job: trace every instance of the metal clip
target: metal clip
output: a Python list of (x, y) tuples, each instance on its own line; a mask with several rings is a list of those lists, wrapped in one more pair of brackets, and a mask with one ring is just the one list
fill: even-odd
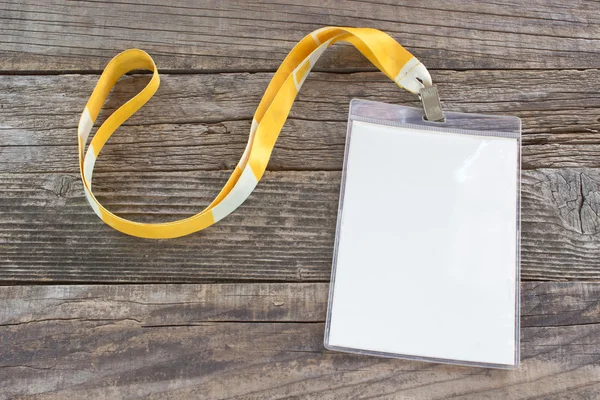
[(421, 100), (425, 115), (425, 119), (429, 121), (436, 122), (444, 122), (444, 118), (437, 88), (434, 84), (433, 86), (424, 87), (420, 89), (419, 95)]

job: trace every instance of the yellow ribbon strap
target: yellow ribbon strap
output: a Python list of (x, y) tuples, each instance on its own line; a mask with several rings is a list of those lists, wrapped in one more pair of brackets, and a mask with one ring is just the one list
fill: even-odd
[[(290, 52), (273, 77), (254, 115), (247, 146), (238, 164), (222, 190), (208, 207), (192, 217), (168, 223), (147, 224), (127, 220), (110, 212), (99, 203), (92, 191), (92, 174), (95, 162), (103, 146), (116, 129), (146, 103), (158, 89), (160, 80), (156, 66), (149, 54), (137, 49), (126, 50), (113, 58), (103, 72), (82, 114), (78, 128), (79, 157), (80, 169), (86, 197), (97, 215), (106, 223), (117, 230), (130, 235), (146, 238), (171, 238), (183, 236), (203, 229), (222, 219), (242, 204), (249, 196), (264, 173), (277, 138), (286, 120), (295, 98), (307, 75), (326, 48), (335, 42), (344, 41), (352, 44), (379, 69), (399, 86), (417, 94), (422, 87), (431, 85), (431, 79), (427, 70), (419, 61), (387, 34), (372, 28), (356, 28), (326, 27), (315, 31), (303, 38)], [(154, 72), (151, 80), (143, 90), (114, 112), (98, 129), (86, 151), (85, 146), (94, 123), (109, 93), (120, 77), (133, 70), (148, 70)]]

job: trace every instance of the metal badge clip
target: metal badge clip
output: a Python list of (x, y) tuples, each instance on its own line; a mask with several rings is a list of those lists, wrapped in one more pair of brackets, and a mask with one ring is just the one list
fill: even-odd
[(421, 100), (425, 115), (425, 119), (429, 121), (436, 122), (444, 122), (444, 118), (441, 105), (439, 96), (436, 85), (421, 88), (419, 94)]

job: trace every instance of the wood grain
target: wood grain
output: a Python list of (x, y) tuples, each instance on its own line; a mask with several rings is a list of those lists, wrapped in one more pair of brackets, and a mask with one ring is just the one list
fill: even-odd
[[(76, 4), (63, 1), (10, 1), (1, 3), (0, 44), (0, 72), (41, 71), (56, 72), (101, 70), (109, 58), (126, 48), (139, 47), (150, 52), (162, 68), (181, 71), (275, 70), (295, 43), (310, 32), (323, 26), (343, 26), (374, 27), (387, 32), (421, 59), (430, 69), (460, 69), (597, 68), (600, 62), (600, 9), (595, 1), (578, 1), (576, 8), (569, 0), (549, 1), (510, 0), (499, 3), (492, 1), (467, 1), (456, 3), (438, 0), (417, 4), (413, 2), (329, 1), (310, 0), (299, 3), (291, 1), (274, 1), (242, 2), (217, 0), (200, 2), (148, 0), (140, 4), (123, 1), (87, 1)], [(353, 70), (360, 68), (372, 68), (357, 51), (337, 46), (326, 53), (319, 65), (320, 69)]]
[[(268, 73), (235, 74), (165, 75), (157, 95), (116, 133), (99, 158), (98, 169), (105, 171), (172, 171), (218, 169), (231, 169), (237, 164), (245, 146), (253, 113), (272, 75)], [(600, 167), (600, 92), (600, 70), (581, 71), (522, 71), (517, 74), (511, 71), (441, 71), (433, 74), (442, 92), (445, 110), (516, 115), (523, 119), (523, 169), (554, 167)], [(0, 172), (76, 172), (78, 167), (75, 135), (78, 119), (97, 80), (97, 76), (83, 75), (55, 76), (0, 76)], [(356, 97), (392, 103), (418, 105), (416, 96), (399, 89), (380, 73), (333, 74), (329, 73), (312, 73), (301, 91), (276, 146), (269, 166), (270, 170), (341, 170), (343, 157), (348, 106), (350, 99)], [(100, 117), (102, 121), (119, 106), (141, 90), (148, 80), (148, 76), (128, 76), (117, 86)]]
[[(309, 323), (325, 321), (328, 297), (329, 283), (236, 283), (214, 284), (142, 284), (120, 285), (64, 285), (0, 286), (0, 300), (4, 306), (0, 310), (0, 327), (31, 324), (47, 319), (62, 321), (91, 319), (101, 321), (117, 321), (130, 318), (143, 326), (183, 326), (213, 322), (252, 322)], [(600, 322), (600, 282), (521, 282), (521, 327), (551, 327), (595, 324)]]
[(174, 285), (0, 287), (0, 299), (10, 306), (0, 311), (0, 399), (129, 398), (255, 399), (260, 398), (335, 399), (360, 398), (479, 399), (483, 398), (558, 399), (593, 398), (600, 388), (600, 285), (596, 283), (524, 283), (523, 288), (521, 343), (522, 366), (516, 371), (490, 370), (360, 356), (327, 351), (322, 346), (327, 284), (286, 284), (182, 286)]
[[(5, 286), (0, 286), (0, 299), (4, 306), (0, 311), (0, 326), (22, 325), (45, 319), (58, 320), (72, 320), (85, 319), (115, 321), (126, 319), (135, 321), (144, 326), (180, 326), (216, 322), (324, 322), (326, 314), (328, 283), (238, 283), (224, 284), (187, 285), (183, 284), (81, 285)], [(599, 285), (581, 283), (549, 285), (545, 283), (525, 284), (528, 307), (539, 311), (540, 306), (545, 307), (536, 316), (546, 322), (545, 314), (559, 312), (563, 317), (567, 317), (566, 309), (573, 312), (568, 321), (573, 324), (589, 322), (595, 313), (586, 314), (584, 307), (578, 315), (574, 309), (598, 297)], [(570, 295), (566, 302), (559, 302), (559, 294)], [(538, 300), (543, 295), (546, 303), (542, 306)], [(583, 287), (588, 291), (582, 296)], [(553, 290), (544, 289), (551, 286)]]
[[(284, 171), (267, 173), (249, 199), (234, 213), (219, 223), (199, 233), (173, 240), (147, 240), (126, 236), (105, 225), (95, 216), (84, 197), (79, 176), (75, 173), (47, 173), (35, 175), (0, 174), (0, 187), (4, 188), (0, 202), (0, 263), (3, 281), (9, 281), (142, 282), (196, 282), (232, 280), (328, 281), (330, 273), (341, 175), (339, 171), (323, 172)], [(524, 171), (522, 187), (522, 278), (535, 280), (600, 279), (600, 216), (600, 169), (545, 169)], [(187, 171), (189, 172), (99, 173), (94, 178), (95, 191), (105, 206), (122, 216), (135, 220), (148, 222), (169, 221), (192, 215), (210, 203), (228, 177), (225, 171)]]
[[(283, 0), (129, 1), (0, 0), (0, 283), (129, 283), (125, 285), (0, 286), (0, 400), (9, 399), (353, 399), (594, 399), (600, 392), (600, 284), (596, 282), (542, 282), (546, 280), (600, 280), (600, 9), (596, 1), (494, 0), (452, 2)], [(336, 45), (325, 53), (301, 91), (275, 149), (267, 174), (249, 200), (234, 214), (205, 231), (177, 240), (151, 241), (124, 236), (98, 221), (84, 198), (78, 173), (75, 131), (80, 112), (109, 58), (126, 48), (139, 47), (153, 55), (162, 73), (162, 85), (157, 95), (113, 137), (100, 156), (93, 184), (102, 202), (118, 214), (141, 222), (167, 221), (194, 214), (210, 202), (243, 152), (253, 113), (275, 69), (295, 43), (310, 31), (328, 25), (376, 27), (389, 33), (427, 65), (440, 89), (445, 110), (516, 115), (523, 120), (522, 267), (522, 282), (521, 323), (522, 367), (516, 371), (499, 371), (365, 357), (325, 351), (322, 344), (348, 104), (353, 97), (418, 106), (415, 97), (395, 87), (349, 45)], [(113, 91), (99, 121), (145, 86), (149, 75), (128, 75)], [(218, 285), (144, 284), (140, 282), (225, 282)]]

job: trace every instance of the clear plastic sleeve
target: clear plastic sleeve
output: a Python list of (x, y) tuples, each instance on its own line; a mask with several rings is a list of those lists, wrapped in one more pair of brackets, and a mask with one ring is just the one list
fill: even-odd
[(440, 123), (425, 121), (422, 109), (354, 99), (350, 107), (324, 344), (328, 349), (371, 355), (495, 368), (516, 368), (519, 363), (520, 169), (521, 122), (515, 117), (444, 112), (445, 121)]

